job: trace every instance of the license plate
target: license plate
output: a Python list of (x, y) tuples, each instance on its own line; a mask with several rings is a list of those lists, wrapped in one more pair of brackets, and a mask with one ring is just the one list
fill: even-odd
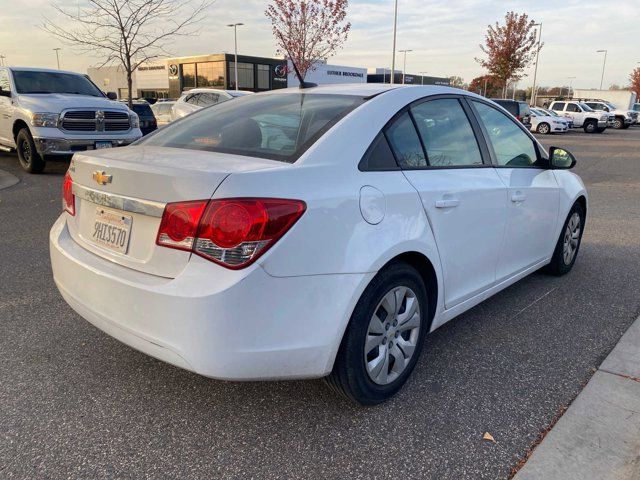
[(95, 144), (95, 149), (112, 148), (112, 142), (108, 141), (96, 141)]
[(95, 212), (93, 229), (91, 239), (95, 244), (117, 252), (123, 254), (127, 253), (132, 222), (132, 217), (118, 212), (102, 208), (103, 207), (97, 207)]

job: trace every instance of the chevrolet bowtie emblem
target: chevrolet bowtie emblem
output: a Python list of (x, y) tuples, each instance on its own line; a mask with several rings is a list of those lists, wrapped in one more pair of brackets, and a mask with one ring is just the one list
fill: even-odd
[(107, 175), (106, 172), (102, 171), (95, 171), (92, 176), (93, 180), (97, 182), (97, 183), (101, 185), (105, 185), (112, 182), (112, 175)]

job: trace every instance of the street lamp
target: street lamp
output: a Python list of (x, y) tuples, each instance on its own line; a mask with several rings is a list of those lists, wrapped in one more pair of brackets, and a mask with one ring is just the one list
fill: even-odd
[(603, 86), (603, 82), (605, 70), (607, 54), (608, 50), (599, 50), (595, 52), (598, 53), (604, 53), (604, 57), (602, 73), (600, 85), (600, 90), (602, 90)]
[(576, 78), (575, 76), (567, 77), (567, 79), (571, 80), (569, 81), (569, 85), (567, 95), (567, 97), (571, 97), (572, 81)]
[(235, 28), (234, 29), (234, 43), (235, 47), (234, 62), (235, 87), (235, 91), (239, 90), (238, 81), (238, 67), (237, 44), (237, 27), (240, 26), (245, 25), (242, 23), (237, 23), (233, 24), (229, 24), (226, 26)]
[(59, 53), (59, 51), (62, 49), (59, 47), (52, 49), (56, 52), (57, 66), (58, 70), (60, 70)]
[(0, 66), (5, 66), (5, 65), (4, 61), (6, 57), (5, 56), (0, 54)]
[(408, 52), (412, 52), (414, 50), (408, 49), (404, 49), (406, 50), (398, 50), (398, 53), (404, 53), (404, 60), (403, 69), (402, 82), (403, 86), (405, 84), (406, 66), (406, 62), (407, 54)]
[(539, 56), (541, 45), (542, 26), (542, 22), (532, 25), (534, 26), (539, 26), (539, 33), (537, 45), (536, 59), (534, 73), (531, 104), (534, 106), (536, 105), (536, 90), (537, 72), (538, 66)]
[(424, 85), (424, 74), (429, 73), (425, 71), (422, 71), (418, 73), (421, 75), (421, 85)]
[(393, 31), (393, 50), (391, 70), (390, 84), (393, 86), (395, 78), (395, 62), (396, 46), (397, 24), (398, 0), (395, 0), (394, 16)]

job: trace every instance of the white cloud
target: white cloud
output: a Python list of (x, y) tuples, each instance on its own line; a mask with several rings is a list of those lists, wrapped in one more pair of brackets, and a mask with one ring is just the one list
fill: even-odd
[[(599, 49), (608, 49), (605, 85), (627, 83), (628, 75), (640, 60), (638, 45), (638, 20), (640, 16), (640, 2), (636, 0), (619, 0), (613, 8), (597, 0), (550, 0), (497, 2), (493, 0), (399, 0), (398, 49), (407, 48), (415, 50), (408, 55), (407, 70), (413, 74), (423, 70), (434, 75), (460, 75), (468, 81), (483, 71), (473, 59), (481, 54), (478, 44), (483, 41), (487, 25), (503, 18), (507, 10), (526, 12), (537, 21), (543, 21), (543, 40), (538, 77), (542, 85), (554, 85), (566, 83), (569, 76), (577, 77), (573, 82), (576, 87), (598, 87), (603, 56), (594, 52)], [(54, 47), (62, 46), (61, 61), (63, 68), (85, 72), (88, 65), (98, 63), (100, 59), (79, 55), (71, 47), (61, 45), (38, 27), (42, 22), (43, 15), (53, 15), (51, 2), (60, 0), (26, 0), (15, 2), (4, 0), (0, 21), (0, 51), (12, 65), (55, 67)], [(233, 51), (233, 33), (226, 23), (241, 22), (247, 24), (238, 30), (239, 52), (250, 55), (273, 56), (276, 52), (269, 22), (264, 15), (267, 0), (219, 0), (210, 8), (199, 37), (177, 38), (172, 50), (177, 55), (187, 55)], [(351, 0), (349, 10), (352, 31), (348, 42), (331, 62), (358, 66), (391, 66), (391, 31), (393, 16), (393, 0)], [(63, 0), (62, 4), (74, 9), (80, 0)], [(521, 81), (522, 85), (531, 85), (531, 75)], [(397, 65), (401, 67), (402, 59), (398, 58)]]

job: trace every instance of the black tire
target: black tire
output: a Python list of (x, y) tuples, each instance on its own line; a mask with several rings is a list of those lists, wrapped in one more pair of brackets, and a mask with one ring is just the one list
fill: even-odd
[[(572, 268), (578, 255), (585, 224), (585, 214), (583, 206), (580, 203), (576, 202), (570, 211), (564, 223), (550, 263), (545, 268), (546, 273), (557, 276), (562, 276), (569, 272)], [(565, 242), (567, 239), (569, 223), (576, 212), (580, 220), (578, 239), (569, 263), (565, 256)]]
[(622, 128), (623, 129), (627, 129), (631, 127), (631, 124), (628, 124), (626, 122)]
[(618, 129), (623, 129), (625, 125), (624, 119), (619, 117), (616, 117), (613, 124), (613, 128)]
[[(351, 400), (362, 405), (373, 405), (383, 402), (397, 393), (408, 379), (420, 355), (425, 336), (429, 327), (428, 320), (428, 304), (425, 286), (422, 279), (416, 270), (406, 263), (400, 262), (389, 265), (377, 274), (366, 289), (357, 304), (348, 325), (336, 358), (333, 370), (324, 380), (331, 389)], [(380, 303), (384, 297), (398, 287), (408, 287), (415, 295), (419, 309), (419, 325), (415, 347), (404, 368), (392, 382), (383, 385), (373, 381), (367, 369), (365, 357), (365, 343), (369, 332), (370, 324), (376, 311), (386, 315), (386, 309)], [(398, 341), (394, 339), (387, 323), (391, 323), (392, 319), (380, 323), (387, 329), (380, 336), (388, 349), (396, 342), (396, 351), (399, 346)], [(395, 360), (392, 353), (386, 357), (389, 361), (386, 372), (395, 368)], [(380, 351), (376, 350), (376, 354), (381, 355)], [(399, 315), (403, 313), (402, 306)], [(389, 335), (389, 340), (383, 338)], [(385, 347), (372, 347), (376, 349)], [(380, 319), (380, 313), (376, 317)]]
[(600, 134), (606, 131), (607, 129), (607, 127), (598, 127), (595, 131), (595, 133)]
[(586, 134), (587, 133), (595, 133), (598, 129), (597, 125), (597, 121), (593, 120), (589, 120), (584, 124), (583, 128)]
[(46, 162), (38, 152), (37, 152), (35, 144), (28, 128), (22, 128), (19, 132), (16, 138), (16, 148), (20, 165), (26, 172), (34, 174), (40, 173), (44, 170)]
[(544, 122), (537, 125), (537, 133), (544, 134), (550, 134), (551, 132), (551, 128), (549, 124)]

